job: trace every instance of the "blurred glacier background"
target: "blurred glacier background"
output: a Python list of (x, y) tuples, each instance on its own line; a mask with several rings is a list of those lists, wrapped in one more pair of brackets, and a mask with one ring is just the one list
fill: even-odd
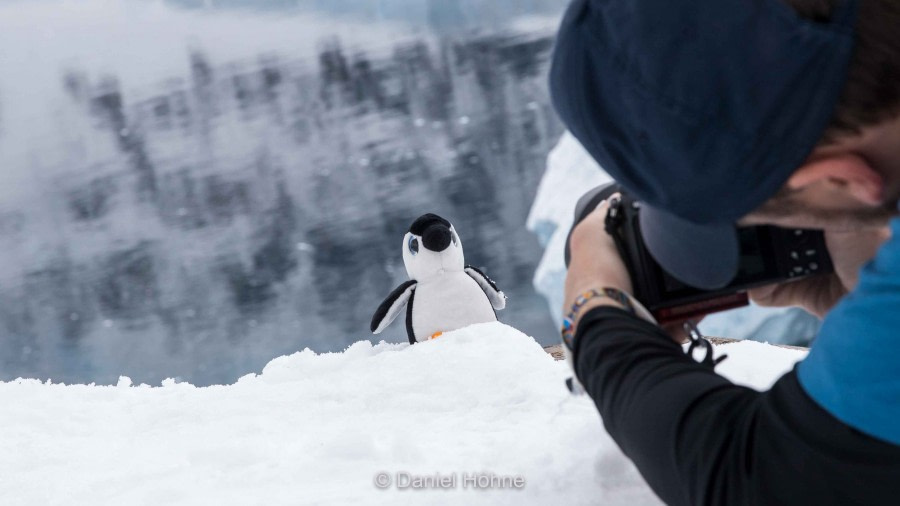
[[(559, 0), (121, 0), (3, 0), (0, 4), (0, 379), (35, 377), (61, 382), (115, 382), (121, 373), (151, 384), (170, 376), (199, 384), (224, 383), (258, 370), (273, 357), (305, 348), (337, 352), (356, 340), (371, 338), (367, 325), (380, 300), (406, 278), (400, 251), (402, 235), (419, 214), (435, 211), (454, 222), (465, 245), (467, 262), (482, 267), (511, 297), (501, 319), (529, 334), (555, 340), (555, 330), (545, 302), (531, 285), (542, 248), (524, 224), (549, 152), (563, 130), (551, 111), (545, 80), (554, 30), (566, 2)], [(398, 321), (381, 340), (405, 342), (404, 324)]]
[[(405, 278), (399, 243), (411, 220), (425, 212), (437, 212), (454, 222), (465, 244), (467, 261), (484, 269), (511, 298), (500, 319), (547, 344), (557, 341), (556, 310), (562, 280), (554, 247), (542, 252), (556, 229), (567, 228), (565, 212), (592, 180), (560, 177), (552, 161), (541, 184), (548, 158), (564, 131), (552, 111), (545, 82), (554, 32), (566, 0), (0, 0), (0, 381), (23, 376), (63, 382), (114, 383), (120, 374), (154, 385), (168, 376), (200, 385), (231, 382), (281, 355), (308, 347), (318, 352), (339, 351), (358, 339), (369, 339), (368, 322), (378, 303)], [(402, 321), (374, 340), (406, 341)], [(577, 156), (578, 148), (562, 137), (556, 159)], [(731, 325), (741, 316), (726, 318), (722, 333), (741, 338)], [(540, 183), (545, 198), (534, 201)]]

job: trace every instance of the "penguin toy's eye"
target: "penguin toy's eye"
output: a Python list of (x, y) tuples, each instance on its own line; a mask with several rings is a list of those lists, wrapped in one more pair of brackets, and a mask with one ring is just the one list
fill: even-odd
[(419, 243), (417, 238), (415, 237), (410, 237), (408, 243), (408, 248), (410, 252), (412, 255), (416, 255), (418, 253), (419, 249)]

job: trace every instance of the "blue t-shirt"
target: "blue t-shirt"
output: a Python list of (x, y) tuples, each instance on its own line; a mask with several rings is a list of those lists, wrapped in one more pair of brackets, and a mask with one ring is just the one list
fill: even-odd
[(900, 445), (900, 218), (891, 221), (892, 237), (881, 248), (875, 258), (861, 270), (858, 287), (829, 312), (807, 358), (798, 367), (798, 377), (806, 392), (821, 406), (843, 422), (871, 436)]

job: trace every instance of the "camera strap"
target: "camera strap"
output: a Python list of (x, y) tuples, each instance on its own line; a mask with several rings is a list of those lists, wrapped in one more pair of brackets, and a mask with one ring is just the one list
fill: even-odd
[[(625, 214), (623, 206), (630, 204), (624, 201), (619, 194), (609, 198), (609, 207), (604, 221), (605, 231), (613, 238), (620, 256), (629, 272), (635, 272), (631, 264), (631, 258), (625, 248), (625, 239), (623, 235), (623, 225), (625, 221)], [(690, 340), (686, 354), (696, 360), (693, 355), (694, 351), (702, 348), (705, 352), (703, 358), (696, 361), (712, 369), (726, 358), (725, 354), (716, 359), (713, 355), (713, 344), (703, 336), (697, 327), (691, 320), (683, 322), (683, 327)], [(647, 309), (643, 310), (649, 315)]]
[(617, 195), (610, 198), (607, 214), (604, 221), (605, 231), (613, 238), (619, 254), (629, 273), (635, 272), (631, 263), (630, 256), (625, 248), (625, 241), (622, 232), (622, 225), (625, 219), (625, 215), (622, 209), (623, 204), (621, 196)]
[(683, 323), (683, 328), (691, 341), (685, 354), (696, 360), (693, 354), (696, 349), (703, 348), (704, 352), (704, 356), (701, 360), (697, 360), (700, 364), (713, 369), (720, 363), (728, 357), (726, 353), (717, 358), (713, 357), (713, 344), (701, 334), (695, 323), (689, 320)]

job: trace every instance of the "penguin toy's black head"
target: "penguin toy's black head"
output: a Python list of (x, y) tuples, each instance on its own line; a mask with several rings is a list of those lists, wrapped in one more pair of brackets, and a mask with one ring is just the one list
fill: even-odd
[(435, 214), (429, 213), (421, 216), (413, 222), (404, 238), (403, 249), (403, 260), (410, 278), (422, 281), (431, 277), (448, 272), (462, 271), (465, 265), (461, 242), (454, 228), (450, 222)]

